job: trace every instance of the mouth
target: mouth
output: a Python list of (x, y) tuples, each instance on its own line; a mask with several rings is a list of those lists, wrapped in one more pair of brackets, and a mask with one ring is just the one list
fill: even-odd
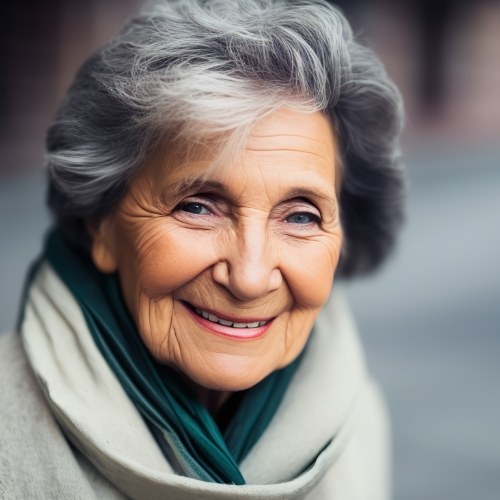
[(212, 313), (196, 308), (194, 308), (195, 313), (211, 322), (218, 323), (224, 326), (235, 328), (256, 328), (262, 326), (269, 322), (269, 320), (262, 321), (242, 322), (241, 320), (237, 321), (232, 321), (224, 319)]
[(195, 321), (201, 326), (213, 333), (228, 337), (235, 339), (246, 340), (254, 339), (262, 337), (268, 330), (274, 318), (267, 319), (257, 318), (236, 318), (224, 315), (198, 308), (182, 300), (182, 303), (189, 312)]

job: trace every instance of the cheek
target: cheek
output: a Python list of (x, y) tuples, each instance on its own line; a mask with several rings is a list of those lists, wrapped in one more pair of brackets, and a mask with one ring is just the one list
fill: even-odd
[(209, 267), (215, 262), (217, 253), (214, 235), (206, 231), (195, 231), (177, 227), (173, 228), (164, 227), (156, 230), (154, 237), (150, 234), (147, 243), (135, 247), (139, 249), (135, 258), (137, 269), (137, 280), (140, 284), (150, 295), (170, 293), (190, 281)]
[(309, 308), (321, 308), (326, 302), (331, 291), (334, 274), (340, 253), (340, 238), (325, 242), (319, 241), (309, 242), (298, 247), (289, 248), (285, 253), (283, 261), (283, 268), (286, 280), (298, 305)]

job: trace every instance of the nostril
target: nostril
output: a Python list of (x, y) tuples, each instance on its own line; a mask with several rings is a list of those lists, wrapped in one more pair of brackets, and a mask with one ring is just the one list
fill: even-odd
[(269, 288), (273, 290), (278, 288), (281, 286), (283, 279), (281, 272), (278, 268), (276, 268), (272, 270), (269, 280)]
[(219, 261), (213, 266), (212, 275), (215, 282), (227, 287), (229, 284), (229, 272), (228, 265), (226, 261)]

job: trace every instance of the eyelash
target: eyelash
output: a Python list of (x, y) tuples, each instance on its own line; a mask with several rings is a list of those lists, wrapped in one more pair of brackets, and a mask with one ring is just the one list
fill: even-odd
[[(213, 215), (217, 215), (217, 205), (212, 198), (211, 194), (198, 194), (191, 197), (186, 198), (176, 205), (172, 212), (173, 213), (180, 212), (193, 217), (205, 217)], [(189, 206), (195, 205), (201, 208), (202, 211), (205, 210), (209, 213), (201, 213), (191, 212), (184, 209)]]
[(293, 224), (292, 222), (288, 222), (287, 218), (288, 219), (295, 216), (306, 216), (310, 218), (311, 220), (310, 222), (301, 224), (302, 223), (296, 223), (297, 225), (306, 226), (310, 225), (311, 223), (318, 224), (321, 222), (321, 217), (316, 214), (310, 212), (304, 211), (297, 211), (299, 212), (294, 212), (288, 215), (284, 220), (288, 223)]
[(178, 211), (183, 211), (192, 215), (209, 215), (207, 214), (200, 214), (193, 211), (193, 212), (188, 211), (183, 209), (187, 206), (191, 205), (198, 206), (210, 212), (212, 212), (211, 210), (207, 208), (205, 204), (198, 202), (183, 202), (177, 206), (175, 210)]

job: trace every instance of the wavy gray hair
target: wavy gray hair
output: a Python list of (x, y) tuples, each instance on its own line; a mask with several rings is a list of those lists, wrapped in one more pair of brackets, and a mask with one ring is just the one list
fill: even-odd
[(251, 125), (267, 114), (285, 105), (310, 112), (321, 110), (330, 117), (340, 146), (342, 169), (340, 203), (345, 242), (337, 275), (348, 276), (365, 273), (377, 267), (393, 246), (403, 215), (403, 178), (400, 166), (399, 141), (402, 119), (401, 97), (375, 55), (354, 40), (349, 24), (338, 11), (324, 0), (176, 0), (152, 3), (131, 20), (115, 38), (89, 58), (79, 71), (47, 136), (47, 164), (49, 175), (49, 205), (59, 225), (70, 239), (83, 246), (89, 245), (83, 221), (98, 219), (110, 211), (119, 201), (136, 171), (142, 166), (160, 140), (182, 140), (194, 144), (219, 137), (224, 141), (220, 154), (241, 146)]

